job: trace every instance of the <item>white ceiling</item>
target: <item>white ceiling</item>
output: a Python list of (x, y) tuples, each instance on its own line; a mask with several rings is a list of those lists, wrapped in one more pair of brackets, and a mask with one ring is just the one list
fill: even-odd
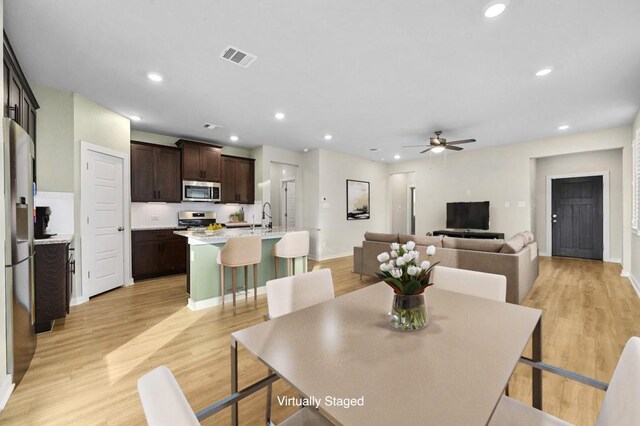
[[(351, 0), (347, 1), (279, 0), (188, 1), (162, 0), (8, 0), (4, 2), (4, 26), (28, 78), (35, 83), (74, 91), (125, 115), (140, 115), (144, 121), (132, 124), (135, 129), (228, 143), (231, 133), (240, 136), (239, 146), (251, 147), (265, 144), (294, 150), (321, 147), (377, 160), (390, 160), (397, 152), (405, 159), (417, 157), (419, 149), (400, 149), (401, 145), (418, 143), (440, 128), (448, 139), (476, 137), (475, 148), (532, 140), (559, 134), (558, 125), (571, 124), (570, 134), (631, 123), (640, 105), (640, 0), (513, 0), (502, 16), (491, 20), (481, 14), (488, 0)], [(243, 49), (259, 57), (247, 70), (218, 58), (228, 44)], [(164, 75), (164, 81), (158, 85), (145, 78), (150, 70)], [(545, 78), (534, 77), (536, 70), (551, 65), (555, 71)], [(225, 127), (212, 131), (201, 128), (206, 121)], [(287, 113), (282, 123), (272, 118), (276, 110)], [(332, 142), (322, 140), (325, 133), (333, 134)], [(379, 153), (369, 153), (369, 147), (381, 148)]]

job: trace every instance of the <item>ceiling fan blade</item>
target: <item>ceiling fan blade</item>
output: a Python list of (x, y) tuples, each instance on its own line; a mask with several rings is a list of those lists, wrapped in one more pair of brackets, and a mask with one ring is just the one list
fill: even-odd
[(451, 146), (448, 144), (443, 147), (446, 149), (457, 151), (460, 151), (464, 149), (463, 147), (453, 146)]
[(410, 148), (423, 147), (427, 146), (426, 144), (423, 144), (419, 145), (414, 145), (402, 146), (402, 148)]
[(433, 148), (431, 147), (428, 148), (420, 152), (420, 154), (421, 154), (425, 153), (431, 150)]
[(474, 139), (464, 139), (466, 140), (461, 140), (449, 142), (447, 142), (447, 145), (454, 145), (468, 143), (472, 143), (477, 141)]

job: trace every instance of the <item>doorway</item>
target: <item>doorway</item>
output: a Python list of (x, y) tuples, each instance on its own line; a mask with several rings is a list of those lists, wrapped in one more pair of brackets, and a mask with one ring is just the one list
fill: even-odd
[(586, 176), (551, 179), (551, 210), (552, 256), (572, 257), (590, 259), (603, 260), (605, 247), (604, 234), (605, 226), (603, 200), (604, 176), (600, 175)]
[(290, 179), (282, 180), (281, 185), (280, 197), (281, 203), (281, 219), (280, 223), (287, 228), (291, 228), (296, 226), (296, 182), (294, 177)]
[(124, 261), (125, 249), (124, 190), (125, 162), (124, 158), (99, 147), (87, 147), (83, 149), (81, 202), (82, 208), (82, 257), (83, 295), (87, 298), (124, 285), (125, 281)]
[(410, 235), (416, 235), (416, 231), (415, 227), (416, 223), (416, 189), (414, 185), (409, 188), (409, 219), (409, 231)]

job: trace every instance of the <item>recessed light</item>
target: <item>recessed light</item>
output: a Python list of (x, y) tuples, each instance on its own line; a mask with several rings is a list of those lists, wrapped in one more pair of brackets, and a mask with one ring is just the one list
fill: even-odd
[(536, 72), (535, 75), (539, 77), (545, 76), (549, 74), (553, 71), (553, 68), (551, 67), (545, 67)]
[(142, 118), (139, 116), (135, 115), (131, 115), (130, 117), (129, 115), (130, 120), (135, 121), (140, 121)]
[(239, 137), (235, 135), (231, 135), (233, 136), (230, 136), (230, 140), (233, 142), (237, 142), (239, 139)]
[(488, 18), (494, 18), (502, 14), (506, 9), (509, 0), (503, 0), (501, 1), (493, 1), (486, 5), (483, 11), (484, 16)]
[(370, 150), (368, 151), (375, 152), (379, 151), (379, 149), (374, 147), (373, 147), (368, 149)]
[(328, 134), (325, 134), (324, 136), (324, 140), (329, 141), (332, 139), (332, 135)]
[(309, 150), (308, 148), (304, 148), (303, 151), (304, 152), (306, 153), (310, 151)]
[(283, 120), (285, 118), (285, 114), (281, 112), (276, 112), (278, 113), (275, 113), (274, 117), (278, 120)]
[(395, 154), (394, 157), (394, 159), (398, 160), (399, 159), (402, 157), (398, 154)]
[(570, 126), (565, 124), (566, 125), (562, 125), (558, 126), (558, 130), (565, 130), (569, 129)]
[(446, 149), (442, 146), (437, 146), (430, 150), (434, 153), (440, 153), (444, 151)]
[(164, 79), (163, 78), (160, 74), (153, 72), (151, 72), (147, 74), (148, 79), (149, 79), (155, 82), (160, 82)]

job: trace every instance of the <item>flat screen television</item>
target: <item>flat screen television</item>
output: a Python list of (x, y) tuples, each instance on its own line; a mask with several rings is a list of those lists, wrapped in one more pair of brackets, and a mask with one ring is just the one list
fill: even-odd
[(485, 201), (483, 202), (459, 202), (447, 203), (447, 228), (456, 229), (472, 229), (489, 230), (489, 201)]

